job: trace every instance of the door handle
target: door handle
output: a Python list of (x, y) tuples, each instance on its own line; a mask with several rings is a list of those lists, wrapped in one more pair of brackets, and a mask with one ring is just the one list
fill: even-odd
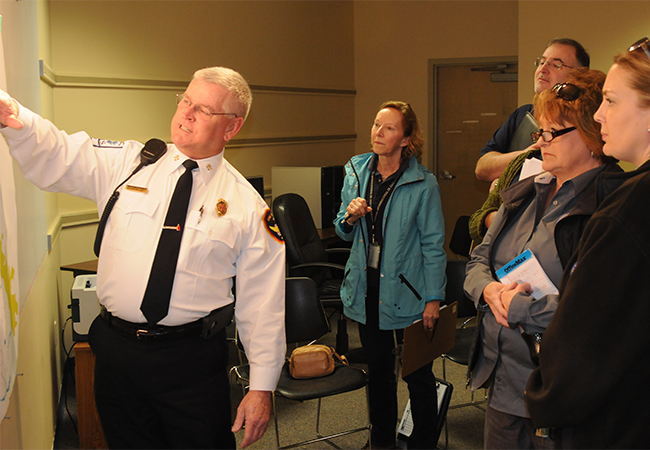
[(439, 178), (442, 180), (447, 180), (457, 178), (455, 177), (457, 176), (453, 175), (446, 170), (442, 170), (439, 175)]

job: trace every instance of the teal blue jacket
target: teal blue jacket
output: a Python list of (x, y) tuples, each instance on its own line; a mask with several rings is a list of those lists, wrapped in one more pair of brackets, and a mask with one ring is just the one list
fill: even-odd
[[(383, 218), (384, 244), (381, 253), (379, 323), (380, 329), (388, 330), (405, 328), (421, 318), (426, 303), (433, 300), (442, 301), (445, 297), (446, 275), (446, 254), (444, 250), (444, 222), (441, 207), (440, 190), (435, 176), (412, 157), (409, 166), (401, 176), (388, 201)], [(342, 190), (342, 204), (334, 223), (337, 234), (344, 240), (353, 242), (341, 289), (345, 315), (361, 323), (366, 323), (365, 299), (367, 288), (366, 270), (368, 246), (368, 229), (365, 217), (357, 221), (350, 232), (346, 233), (343, 221), (347, 207), (354, 198), (365, 196), (370, 178), (368, 166), (372, 153), (354, 156), (344, 167), (346, 172)], [(412, 290), (399, 279), (401, 274), (422, 298), (418, 299)]]

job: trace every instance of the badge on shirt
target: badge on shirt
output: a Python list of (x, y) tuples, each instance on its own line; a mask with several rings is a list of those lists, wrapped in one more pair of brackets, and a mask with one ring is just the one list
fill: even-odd
[(131, 191), (143, 193), (147, 193), (148, 192), (148, 188), (144, 187), (130, 185), (126, 185), (125, 189)]
[(222, 198), (220, 198), (217, 203), (215, 209), (218, 217), (220, 217), (226, 214), (228, 209), (228, 205), (226, 201)]
[(274, 217), (270, 209), (266, 209), (263, 219), (265, 228), (272, 238), (278, 242), (278, 243), (283, 244), (284, 240), (279, 229), (277, 225)]

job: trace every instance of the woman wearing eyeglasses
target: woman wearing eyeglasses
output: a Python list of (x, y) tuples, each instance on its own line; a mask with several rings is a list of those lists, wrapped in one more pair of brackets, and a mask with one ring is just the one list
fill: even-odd
[(637, 165), (637, 170), (611, 177), (607, 182), (621, 186), (604, 200), (587, 225), (576, 253), (567, 266), (560, 290), (561, 294), (557, 311), (541, 342), (540, 365), (532, 374), (527, 386), (527, 406), (536, 427), (551, 427), (562, 447), (581, 448), (650, 448), (650, 410), (648, 406), (647, 381), (650, 374), (650, 334), (646, 323), (650, 314), (650, 234), (647, 229), (650, 221), (650, 54), (648, 37), (631, 46), (628, 52), (616, 56), (607, 77), (603, 91), (604, 99), (594, 118), (601, 124), (605, 154)]
[(514, 184), (501, 193), (504, 201), (482, 243), (474, 251), (468, 264), (465, 291), (480, 311), (477, 340), (471, 354), (472, 390), (490, 387), (484, 434), (484, 448), (554, 448), (554, 441), (536, 436), (524, 404), (524, 387), (535, 365), (521, 333), (542, 333), (551, 319), (557, 304), (557, 290), (545, 294), (537, 292), (537, 283), (502, 283), (497, 276), (499, 269), (517, 266), (527, 249), (536, 258), (543, 272), (555, 286), (559, 286), (563, 271), (576, 247), (585, 225), (597, 206), (602, 190), (600, 179), (604, 173), (621, 172), (620, 168), (603, 155), (599, 124), (592, 119), (602, 99), (601, 91), (605, 77), (603, 72), (581, 68), (571, 72), (566, 83), (560, 84), (537, 95), (534, 103), (535, 117), (542, 129), (532, 135), (542, 153), (544, 172)]

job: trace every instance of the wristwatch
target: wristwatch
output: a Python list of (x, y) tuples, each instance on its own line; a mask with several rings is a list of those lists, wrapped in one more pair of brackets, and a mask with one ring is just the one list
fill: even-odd
[(344, 217), (343, 222), (350, 226), (354, 226), (356, 223), (356, 221), (353, 223), (348, 222), (348, 219), (352, 216), (348, 213), (346, 213)]

